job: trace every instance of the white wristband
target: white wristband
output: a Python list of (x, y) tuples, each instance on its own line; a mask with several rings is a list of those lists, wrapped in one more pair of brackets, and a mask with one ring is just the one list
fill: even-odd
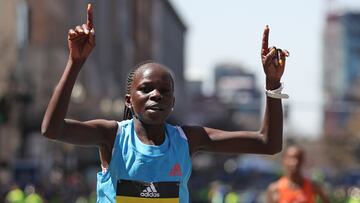
[(281, 99), (288, 99), (289, 97), (289, 95), (287, 94), (282, 94), (281, 91), (283, 90), (284, 86), (284, 85), (285, 84), (281, 83), (280, 87), (274, 90), (267, 90), (265, 87), (266, 95), (267, 96), (272, 98)]

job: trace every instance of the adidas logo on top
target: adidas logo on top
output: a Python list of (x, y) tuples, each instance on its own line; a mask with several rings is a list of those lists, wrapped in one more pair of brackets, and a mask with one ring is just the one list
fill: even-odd
[(152, 183), (147, 187), (145, 187), (147, 188), (143, 190), (140, 194), (141, 197), (160, 197), (160, 193), (158, 193), (153, 183)]

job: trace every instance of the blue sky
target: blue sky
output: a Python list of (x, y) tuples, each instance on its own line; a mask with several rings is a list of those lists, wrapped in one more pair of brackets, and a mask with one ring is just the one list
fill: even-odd
[(250, 71), (256, 73), (259, 87), (264, 87), (264, 76), (260, 59), (260, 52), (262, 33), (265, 25), (270, 25), (269, 46), (273, 45), (290, 50), (290, 56), (287, 61), (287, 65), (283, 80), (285, 87), (284, 92), (290, 94), (290, 99), (283, 102), (291, 107), (289, 120), (285, 122), (285, 132), (291, 132), (308, 137), (315, 137), (321, 133), (322, 114), (321, 113), (323, 104), (322, 95), (322, 32), (324, 27), (325, 15), (328, 9), (350, 8), (360, 10), (360, 0), (304, 0), (300, 1), (288, 0), (274, 0), (270, 1), (258, 0), (245, 1), (241, 0), (170, 0), (188, 28), (186, 39), (186, 78), (191, 79), (200, 79), (205, 81), (205, 92), (211, 92), (212, 86), (212, 70), (217, 63), (228, 62), (242, 65)]

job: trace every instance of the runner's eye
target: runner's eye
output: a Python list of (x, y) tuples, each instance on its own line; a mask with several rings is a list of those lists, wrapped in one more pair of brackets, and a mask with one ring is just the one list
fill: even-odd
[(147, 93), (151, 92), (153, 88), (152, 88), (149, 86), (142, 86), (139, 88), (141, 92), (146, 93)]

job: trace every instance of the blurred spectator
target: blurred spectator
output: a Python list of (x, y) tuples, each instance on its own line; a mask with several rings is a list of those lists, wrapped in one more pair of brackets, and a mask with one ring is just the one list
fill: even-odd
[(8, 193), (5, 198), (5, 202), (8, 203), (23, 203), (25, 199), (25, 195), (23, 191), (15, 184), (14, 184), (11, 189)]
[(349, 199), (347, 203), (360, 203), (360, 188), (358, 187), (352, 187), (354, 188), (350, 188), (349, 191), (350, 192)]
[(25, 191), (26, 197), (24, 201), (24, 203), (42, 203), (44, 202), (42, 197), (37, 193), (36, 194), (35, 186), (31, 184), (29, 184), (25, 187)]
[(284, 152), (283, 159), (283, 164), (285, 172), (285, 176), (282, 177), (277, 181), (269, 185), (267, 192), (267, 202), (270, 203), (286, 202), (289, 203), (312, 203), (316, 202), (316, 197), (319, 196), (322, 202), (328, 203), (329, 201), (322, 188), (310, 180), (303, 176), (302, 172), (302, 168), (305, 157), (304, 151), (298, 146), (292, 145), (287, 148)]
[[(11, 184), (11, 175), (10, 171), (6, 166), (2, 166), (2, 163), (0, 163), (0, 202), (5, 202), (5, 199), (6, 195), (9, 191)], [(3, 165), (5, 165), (4, 163)]]
[(226, 194), (225, 199), (225, 203), (238, 203), (242, 202), (239, 200), (241, 200), (239, 194), (235, 191), (231, 190), (230, 192)]
[(224, 199), (224, 197), (226, 193), (224, 185), (222, 185), (222, 183), (218, 181), (213, 181), (215, 182), (210, 183), (210, 189), (208, 195), (209, 199), (211, 203), (223, 203)]

